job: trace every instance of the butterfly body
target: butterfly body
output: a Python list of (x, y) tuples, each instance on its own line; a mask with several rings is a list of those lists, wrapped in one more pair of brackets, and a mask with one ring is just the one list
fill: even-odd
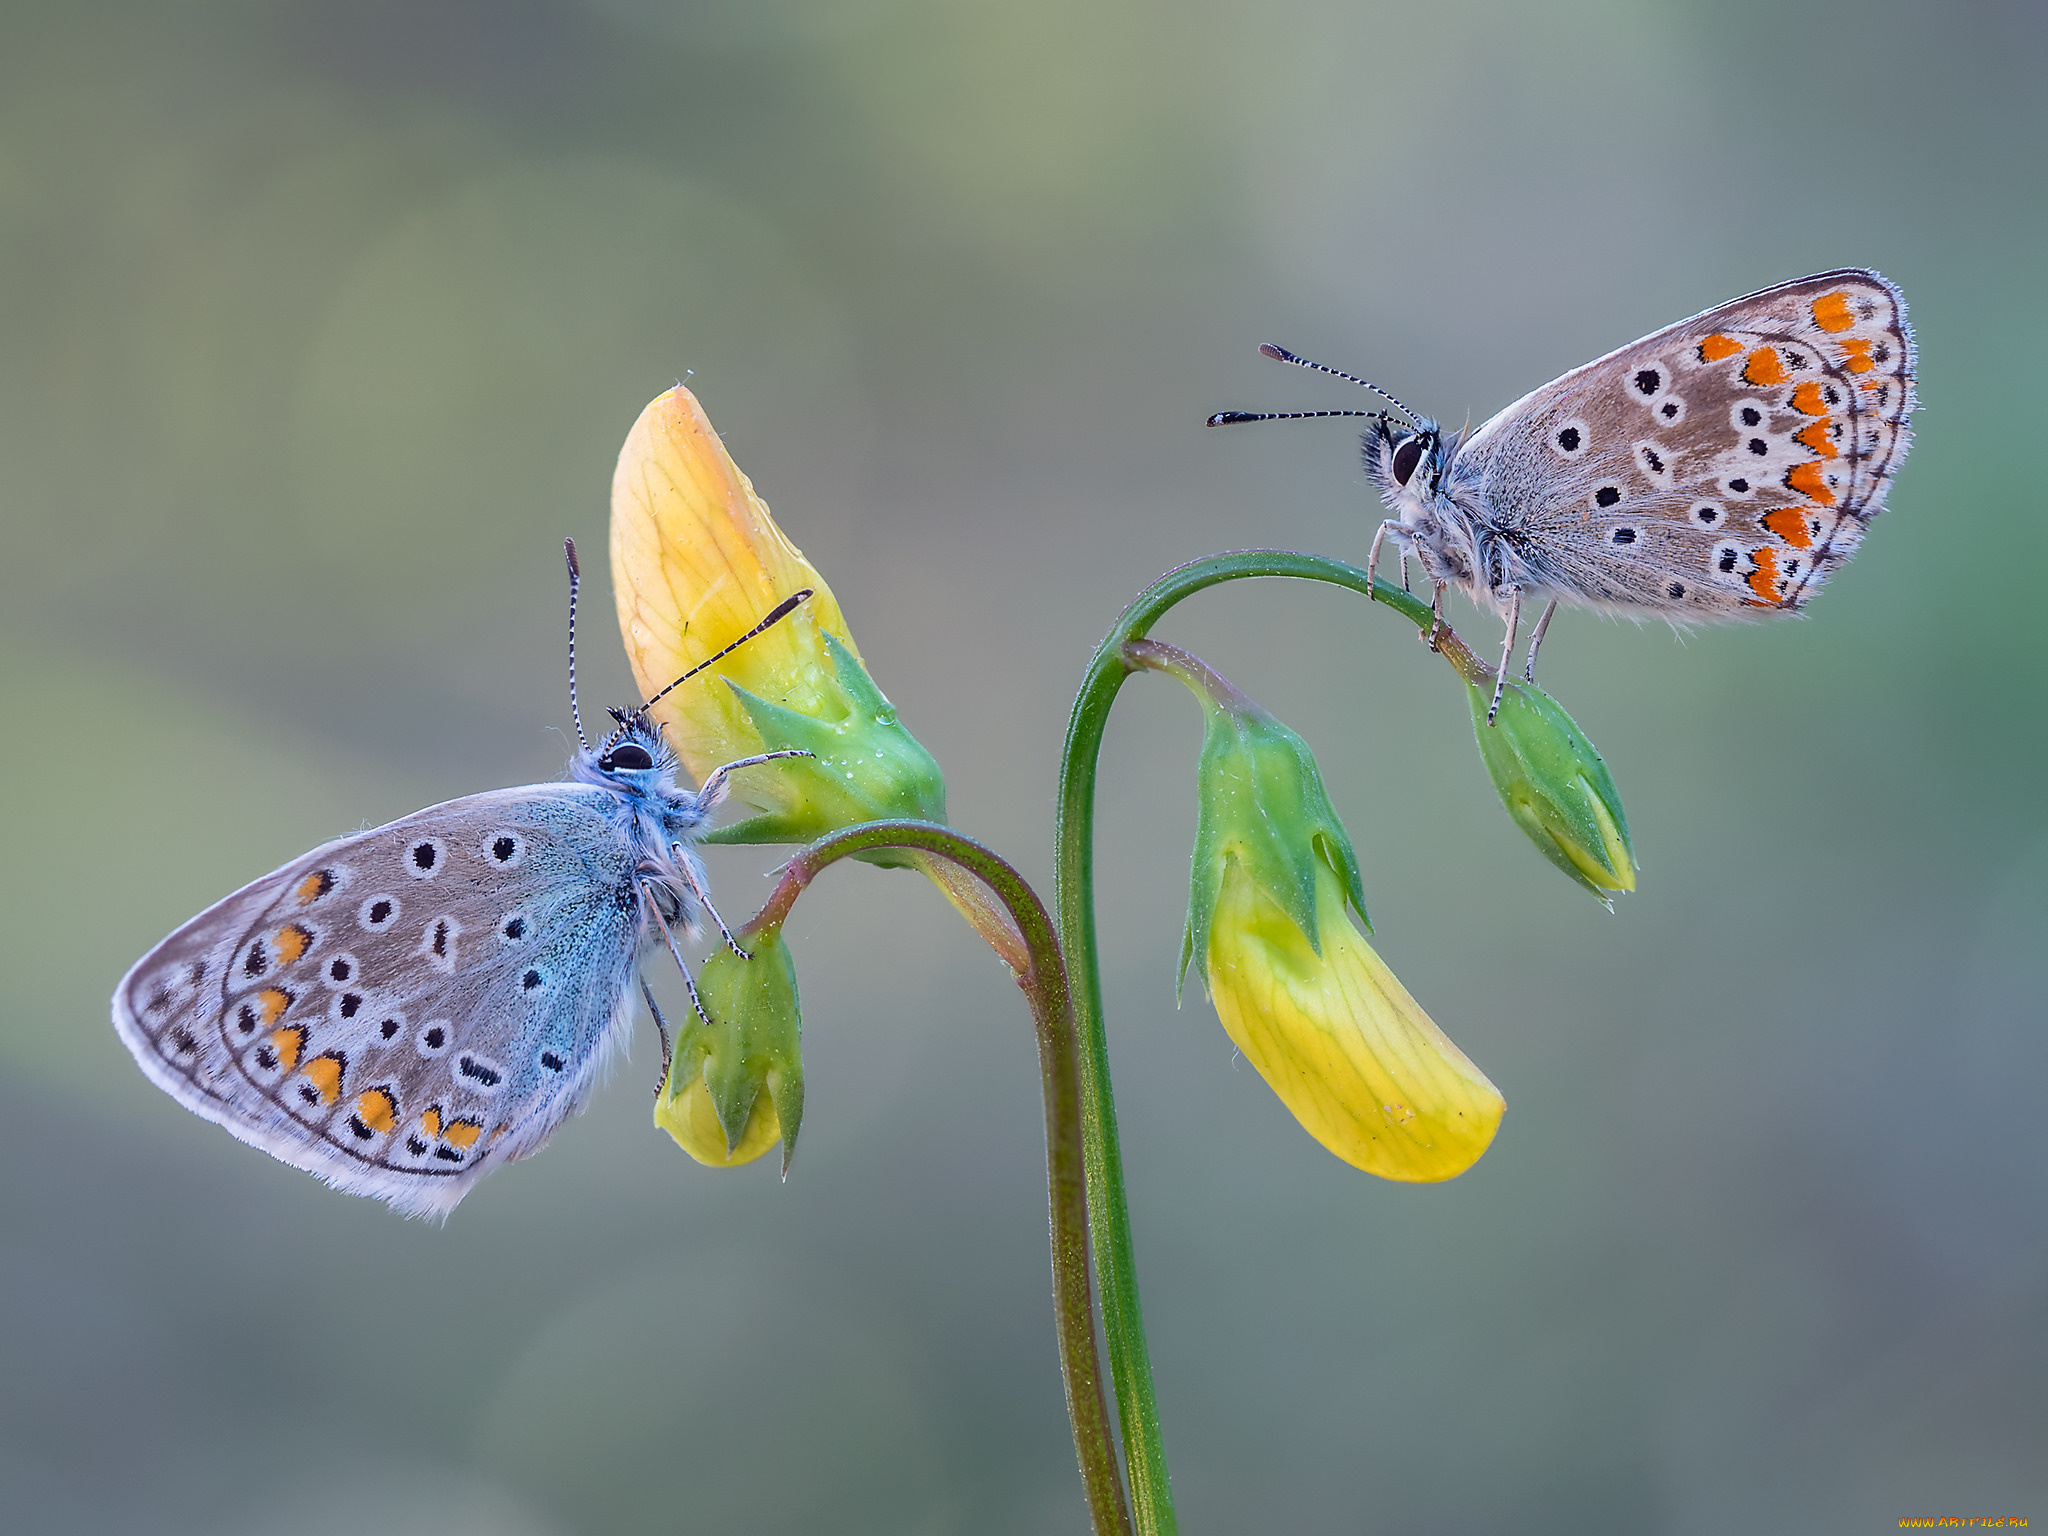
[(706, 882), (691, 845), (726, 790), (723, 770), (696, 792), (675, 784), (676, 761), (648, 716), (635, 711), (601, 748), (578, 751), (567, 781), (470, 795), (323, 846), (243, 888), (180, 927), (133, 966), (114, 994), (113, 1023), (147, 1075), (181, 1103), (245, 1141), (348, 1192), (379, 1196), (405, 1214), (446, 1214), (491, 1167), (536, 1152), (562, 1118), (581, 1106), (631, 1022), (630, 985), (658, 926), (694, 933)]
[(1914, 398), (1914, 349), (1901, 295), (1874, 271), (1848, 268), (1786, 283), (1715, 307), (1578, 368), (1514, 403), (1471, 433), (1448, 436), (1426, 418), (1378, 418), (1364, 437), (1365, 464), (1393, 516), (1384, 527), (1432, 578), (1512, 616), (1524, 600), (1535, 598), (1689, 621), (1796, 611), (1855, 551), (1908, 447)]

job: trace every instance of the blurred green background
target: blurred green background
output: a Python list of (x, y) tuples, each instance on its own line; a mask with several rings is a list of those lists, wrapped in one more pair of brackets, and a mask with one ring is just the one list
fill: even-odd
[[(336, 1194), (201, 1123), (148, 1085), (112, 1035), (105, 999), (133, 957), (214, 898), (324, 839), (465, 792), (557, 776), (565, 763), (561, 535), (602, 550), (612, 458), (641, 404), (686, 377), (791, 535), (830, 577), (876, 676), (947, 769), (955, 819), (1049, 883), (1050, 802), (1065, 711), (1092, 644), (1144, 581), (1211, 549), (1277, 543), (1360, 560), (1377, 513), (1341, 423), (1204, 431), (1209, 411), (1362, 403), (1253, 352), (1269, 339), (1370, 375), (1435, 415), (1479, 419), (1565, 368), (1733, 294), (1838, 264), (1874, 264), (1904, 287), (1922, 343), (1919, 442), (1865, 551), (1801, 621), (1691, 633), (1562, 615), (1544, 677), (1601, 746), (1626, 796), (1644, 878), (1611, 918), (1539, 860), (1491, 797), (1457, 685), (1392, 615), (1330, 590), (1248, 583), (1202, 596), (1166, 625), (1311, 739), (1358, 846), (1383, 954), (1510, 1101), (1495, 1148), (1450, 1186), (1380, 1184), (1316, 1148), (1232, 1051), (1198, 989), (1173, 1008), (1199, 720), (1174, 684), (1139, 679), (1111, 725), (1103, 804), (1104, 953), (1141, 1274), (1184, 1528), (1427, 1533), (1878, 1531), (1905, 1514), (2048, 1515), (2047, 819), (2042, 798), (2041, 498), (2048, 13), (2033, 4), (1217, 4), (843, 0), (8, 6), (0, 31), (0, 709), (8, 728), (0, 922), (0, 1483), (10, 1529), (188, 1533), (1044, 1532), (1085, 1526), (1054, 1360), (1033, 1043), (1007, 976), (918, 879), (844, 866), (797, 908), (811, 1097), (794, 1172), (701, 1170), (649, 1126), (654, 1038), (539, 1159), (498, 1174), (440, 1230)], [(585, 698), (627, 696), (599, 560)], [(772, 850), (714, 855), (725, 910), (750, 910)]]

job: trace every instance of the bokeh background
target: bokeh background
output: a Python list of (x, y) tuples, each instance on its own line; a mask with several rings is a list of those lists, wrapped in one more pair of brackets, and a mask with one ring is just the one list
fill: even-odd
[[(1545, 679), (1601, 745), (1626, 795), (1644, 881), (1611, 917), (1536, 857), (1491, 797), (1457, 685), (1392, 615), (1330, 590), (1248, 583), (1202, 596), (1166, 626), (1311, 738), (1359, 848), (1383, 954), (1510, 1101), (1503, 1133), (1475, 1171), (1441, 1188), (1376, 1183), (1310, 1143), (1230, 1047), (1197, 987), (1174, 1008), (1198, 717), (1171, 683), (1129, 688), (1106, 753), (1101, 889), (1113, 1041), (1145, 1300), (1184, 1529), (1461, 1533), (1875, 1531), (1916, 1513), (2048, 1517), (2047, 871), (2041, 618), (2048, 13), (2023, 1), (1699, 4), (841, 0), (72, 4), (0, 18), (0, 848), (0, 1482), (10, 1530), (179, 1533), (1042, 1532), (1084, 1528), (1051, 1331), (1036, 1073), (1027, 1014), (1000, 967), (915, 877), (843, 867), (797, 909), (811, 1097), (795, 1170), (703, 1171), (649, 1126), (653, 1033), (589, 1112), (434, 1228), (331, 1192), (191, 1117), (144, 1082), (107, 1025), (107, 995), (133, 957), (210, 900), (324, 839), (460, 793), (557, 776), (565, 763), (561, 535), (602, 550), (612, 457), (643, 402), (687, 377), (789, 532), (829, 575), (877, 677), (948, 771), (954, 819), (1048, 882), (1051, 797), (1067, 703), (1095, 639), (1149, 577), (1208, 550), (1272, 543), (1361, 559), (1376, 512), (1342, 424), (1203, 430), (1212, 409), (1355, 406), (1356, 395), (1255, 356), (1268, 338), (1372, 376), (1436, 415), (1477, 418), (1580, 361), (1728, 296), (1835, 264), (1874, 264), (1904, 286), (1922, 343), (1919, 442), (1865, 551), (1801, 621), (1688, 634), (1565, 614), (1547, 642)], [(598, 561), (585, 698), (628, 694)], [(715, 855), (726, 910), (750, 910), (772, 851)]]

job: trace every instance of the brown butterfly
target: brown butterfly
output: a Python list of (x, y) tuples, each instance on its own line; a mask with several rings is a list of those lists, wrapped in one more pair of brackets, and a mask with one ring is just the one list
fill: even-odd
[(1218, 413), (1210, 424), (1293, 416), (1360, 415), (1374, 419), (1363, 440), (1367, 469), (1392, 513), (1375, 535), (1369, 569), (1389, 535), (1435, 582), (1438, 611), (1445, 586), (1454, 584), (1506, 616), (1497, 709), (1524, 599), (1544, 598), (1524, 673), (1532, 681), (1536, 653), (1558, 602), (1690, 621), (1797, 611), (1856, 550), (1908, 448), (1914, 399), (1914, 343), (1899, 290), (1873, 270), (1843, 269), (1788, 282), (1717, 306), (1573, 370), (1502, 410), (1474, 432), (1448, 435), (1374, 385), (1268, 345), (1266, 355), (1365, 384), (1393, 402), (1403, 421), (1386, 412)]

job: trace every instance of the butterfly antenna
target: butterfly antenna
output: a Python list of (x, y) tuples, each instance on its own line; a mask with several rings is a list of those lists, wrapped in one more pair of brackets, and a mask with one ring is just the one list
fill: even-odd
[(577, 601), (580, 582), (580, 570), (573, 538), (565, 538), (565, 554), (570, 584), (569, 607), (569, 687), (572, 716), (582, 749), (588, 752), (588, 743), (580, 717), (577, 687), (575, 646)]
[[(1312, 361), (1274, 344), (1266, 343), (1259, 347), (1260, 353), (1269, 358), (1331, 375), (1362, 386), (1381, 395), (1406, 417), (1416, 430), (1421, 430), (1421, 421), (1405, 404), (1386, 390), (1358, 376)], [(1238, 413), (1221, 413), (1211, 419), (1211, 425), (1240, 420), (1277, 419), (1273, 417)], [(1308, 417), (1326, 415), (1379, 415), (1383, 417), (1385, 413), (1328, 411), (1323, 412), (1284, 413), (1286, 417)]]
[(1210, 426), (1282, 419), (1310, 419), (1326, 417), (1365, 417), (1384, 420), (1388, 413), (1384, 411), (1338, 410), (1317, 410), (1277, 413), (1254, 413), (1231, 411), (1218, 412), (1207, 418), (1206, 425)]
[(693, 666), (645, 702), (640, 708), (644, 711), (681, 684), (719, 661), (786, 618), (814, 595), (812, 589), (803, 589), (780, 602), (752, 628), (714, 654)]

